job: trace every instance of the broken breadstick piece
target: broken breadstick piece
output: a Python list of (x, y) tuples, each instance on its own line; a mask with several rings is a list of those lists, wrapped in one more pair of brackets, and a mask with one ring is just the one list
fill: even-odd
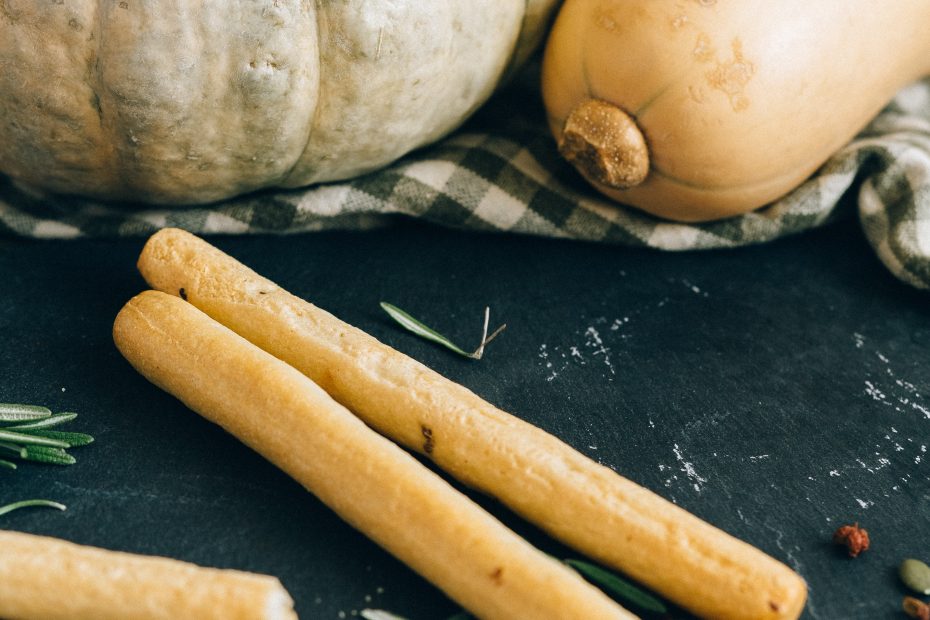
[(0, 617), (18, 620), (176, 620), (182, 618), (205, 620), (296, 620), (292, 599), (276, 577), (239, 571), (207, 568), (168, 558), (138, 555), (79, 545), (59, 539), (11, 531), (0, 531)]
[(224, 325), (305, 374), (373, 428), (409, 448), (421, 452), (458, 479), (499, 499), (520, 515), (576, 549), (622, 571), (698, 615), (721, 620), (753, 618), (779, 620), (798, 618), (806, 601), (806, 583), (787, 566), (585, 456), (552, 435), (492, 406), (469, 390), (285, 290), (199, 238), (178, 229), (163, 229), (149, 239), (139, 259), (139, 270), (152, 287), (184, 298)]
[(197, 412), (226, 429), (298, 481), (342, 517), (482, 619), (632, 619), (632, 615), (563, 564), (536, 549), (394, 443), (376, 433), (297, 370), (259, 348), (178, 298), (149, 290), (130, 300), (118, 314), (113, 330), (118, 349), (141, 374)]

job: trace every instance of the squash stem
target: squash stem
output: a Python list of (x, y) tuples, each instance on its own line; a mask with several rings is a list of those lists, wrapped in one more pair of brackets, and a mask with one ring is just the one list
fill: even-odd
[(649, 154), (645, 140), (634, 119), (621, 108), (599, 99), (586, 99), (574, 108), (567, 118), (558, 145), (560, 153), (586, 177), (593, 181), (615, 189), (626, 189), (638, 185), (644, 181), (649, 171)]

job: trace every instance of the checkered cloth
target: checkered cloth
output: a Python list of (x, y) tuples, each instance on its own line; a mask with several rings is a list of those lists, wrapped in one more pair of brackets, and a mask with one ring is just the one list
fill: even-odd
[(858, 211), (864, 233), (882, 262), (900, 279), (918, 288), (930, 288), (930, 78), (904, 89), (854, 141), (829, 160), (813, 177), (781, 200), (759, 211), (711, 224), (680, 224), (661, 221), (636, 210), (612, 204), (589, 189), (572, 168), (562, 161), (546, 128), (534, 71), (529, 71), (500, 93), (460, 130), (437, 144), (412, 153), (387, 168), (351, 181), (288, 191), (263, 191), (211, 205), (180, 208), (156, 208), (132, 204), (108, 204), (86, 199), (37, 194), (0, 175), (0, 233), (46, 238), (102, 237), (147, 235), (164, 226), (180, 227), (198, 233), (289, 233), (339, 228), (368, 228), (384, 224), (400, 214), (452, 227), (540, 235), (673, 250), (723, 248), (764, 242), (812, 228)]

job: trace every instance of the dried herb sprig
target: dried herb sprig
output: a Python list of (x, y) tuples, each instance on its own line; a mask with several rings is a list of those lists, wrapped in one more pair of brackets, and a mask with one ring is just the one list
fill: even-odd
[[(381, 609), (364, 609), (360, 612), (360, 616), (366, 620), (408, 620), (406, 618)], [(473, 616), (466, 611), (463, 610), (445, 619), (446, 620), (473, 620)]]
[(568, 559), (564, 562), (573, 568), (585, 577), (606, 591), (634, 605), (642, 610), (660, 614), (668, 614), (668, 609), (662, 601), (615, 574), (600, 567), (577, 559)]
[[(577, 559), (567, 559), (563, 561), (597, 586), (616, 597), (625, 603), (629, 603), (643, 611), (659, 614), (668, 614), (668, 609), (664, 602), (615, 574), (596, 565)], [(361, 612), (361, 616), (367, 620), (406, 620), (405, 618), (383, 610), (373, 609), (366, 609)], [(445, 620), (468, 620), (473, 617), (464, 609)]]
[[(32, 405), (0, 403), (0, 456), (8, 458), (0, 458), (0, 468), (17, 469), (16, 463), (9, 459), (16, 459), (40, 463), (59, 465), (70, 465), (77, 461), (66, 449), (87, 445), (95, 439), (87, 434), (50, 429), (71, 421), (77, 417), (76, 413), (63, 413), (55, 414), (47, 407)], [(0, 506), (0, 516), (19, 509), (30, 507), (43, 507), (63, 510), (67, 508), (62, 504), (48, 499), (27, 499)]]
[(406, 618), (380, 609), (362, 609), (359, 615), (366, 620), (407, 620)]
[(449, 339), (426, 325), (403, 310), (387, 302), (380, 302), (381, 308), (399, 324), (412, 333), (441, 345), (458, 354), (471, 359), (480, 360), (484, 353), (486, 346), (506, 328), (506, 324), (502, 324), (488, 336), (490, 310), (487, 306), (485, 309), (482, 336), (479, 346), (474, 352), (469, 353), (454, 343)]
[(49, 430), (75, 419), (78, 414), (69, 412), (54, 414), (46, 407), (31, 405), (0, 403), (0, 458), (0, 466), (9, 469), (16, 469), (16, 465), (10, 458), (56, 465), (69, 465), (77, 462), (66, 450), (71, 448), (83, 446), (93, 442), (94, 438), (89, 434), (55, 430)]
[(66, 506), (60, 503), (49, 500), (41, 499), (32, 499), (28, 500), (24, 500), (8, 504), (0, 507), (0, 516), (7, 514), (15, 510), (30, 507), (43, 507), (52, 508), (63, 511), (66, 509)]

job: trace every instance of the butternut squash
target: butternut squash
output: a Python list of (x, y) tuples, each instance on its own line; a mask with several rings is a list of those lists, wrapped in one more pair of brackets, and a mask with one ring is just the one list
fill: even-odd
[(377, 168), (451, 131), (488, 98), (508, 68), (526, 57), (544, 32), (559, 0), (351, 0), (329, 1), (287, 0), (72, 0), (64, 1), (0, 0), (0, 171), (27, 185), (52, 191), (166, 204), (208, 202), (265, 187), (293, 187), (352, 177)]
[(799, 185), (868, 123), (900, 87), (930, 72), (930, 0), (896, 0), (892, 2), (848, 0), (568, 0), (561, 9), (546, 47), (541, 83), (550, 126), (562, 153), (595, 187), (609, 197), (661, 217), (681, 221), (705, 221), (736, 215), (770, 203)]

